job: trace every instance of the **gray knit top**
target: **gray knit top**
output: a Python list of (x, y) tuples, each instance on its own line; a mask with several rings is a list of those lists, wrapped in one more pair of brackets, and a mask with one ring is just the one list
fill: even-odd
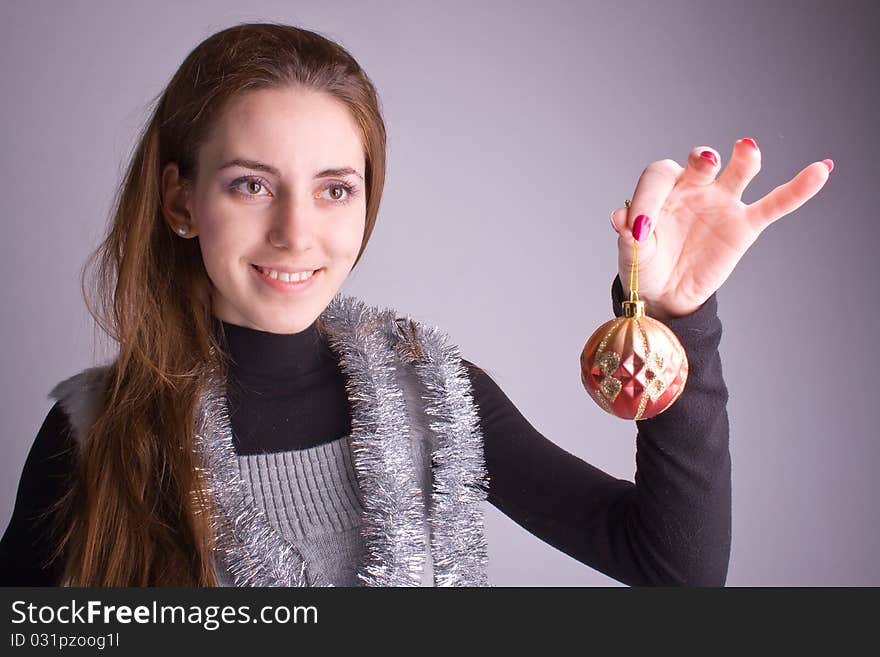
[(363, 557), (364, 543), (359, 533), (359, 516), (363, 512), (362, 497), (356, 480), (348, 438), (343, 438), (307, 449), (256, 455), (239, 456), (238, 463), (242, 479), (249, 485), (248, 501), (265, 513), (271, 527), (286, 540), (299, 548), (309, 568), (319, 568), (335, 586), (357, 586), (356, 570)]
[[(363, 498), (357, 480), (351, 453), (351, 438), (347, 436), (336, 440), (304, 449), (238, 456), (237, 462), (242, 481), (247, 485), (246, 501), (265, 514), (271, 527), (301, 552), (310, 571), (319, 571), (335, 586), (361, 586), (356, 574), (365, 557), (365, 543), (360, 531), (363, 508)], [(218, 562), (216, 569), (219, 586), (234, 586), (233, 579), (223, 564)], [(426, 549), (426, 562), (422, 586), (433, 585), (429, 553)], [(425, 453), (417, 448), (416, 459), (424, 459)], [(421, 481), (423, 493), (427, 482)]]

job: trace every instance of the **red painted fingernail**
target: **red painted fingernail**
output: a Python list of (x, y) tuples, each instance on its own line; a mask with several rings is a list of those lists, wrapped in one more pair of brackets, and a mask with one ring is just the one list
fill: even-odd
[(642, 242), (647, 237), (650, 232), (651, 224), (651, 219), (646, 215), (643, 214), (636, 217), (632, 232), (635, 239)]
[(710, 161), (713, 165), (717, 165), (717, 160), (716, 156), (713, 152), (709, 151), (704, 151), (700, 153), (700, 157)]
[(752, 146), (755, 150), (759, 150), (758, 144), (757, 143), (754, 139), (750, 138), (743, 138), (742, 141)]
[(829, 175), (833, 170), (834, 166), (834, 161), (830, 159), (826, 159), (822, 161), (827, 167), (829, 171)]

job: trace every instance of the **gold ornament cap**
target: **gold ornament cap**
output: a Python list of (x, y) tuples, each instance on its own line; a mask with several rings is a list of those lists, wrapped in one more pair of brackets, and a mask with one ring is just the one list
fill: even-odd
[(623, 316), (627, 318), (639, 318), (645, 316), (645, 302), (641, 300), (628, 300), (622, 302), (622, 306)]

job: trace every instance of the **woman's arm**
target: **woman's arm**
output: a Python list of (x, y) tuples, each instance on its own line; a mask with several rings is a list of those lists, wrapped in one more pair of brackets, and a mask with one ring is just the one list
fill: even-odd
[(75, 464), (75, 448), (66, 416), (57, 402), (49, 412), (32, 446), (24, 466), (11, 519), (0, 543), (0, 586), (60, 586), (63, 569), (62, 559), (50, 560), (56, 544), (53, 536), (53, 523), (57, 516), (49, 508), (59, 500), (66, 490)]
[[(724, 585), (727, 573), (731, 538), (731, 476), (726, 405), (728, 394), (722, 376), (718, 347), (722, 335), (715, 294), (690, 315), (664, 321), (678, 336), (688, 355), (690, 369), (685, 391), (665, 413), (638, 423), (635, 483), (609, 475), (560, 448), (534, 429), (487, 373), (465, 360), (481, 419), (489, 483), (488, 498), (491, 503), (530, 532), (574, 558), (628, 585)], [(612, 287), (615, 315), (620, 316), (623, 291), (618, 276)]]

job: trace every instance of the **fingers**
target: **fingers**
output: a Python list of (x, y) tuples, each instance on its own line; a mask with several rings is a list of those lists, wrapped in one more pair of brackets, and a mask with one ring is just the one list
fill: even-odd
[(700, 146), (693, 149), (688, 156), (687, 165), (680, 178), (683, 183), (699, 186), (706, 185), (714, 181), (719, 169), (721, 160), (720, 156), (714, 148), (707, 146)]
[(828, 180), (833, 163), (830, 159), (819, 162), (814, 162), (803, 169), (790, 181), (777, 187), (762, 198), (746, 207), (746, 217), (753, 227), (759, 232), (778, 219), (794, 211), (815, 195), (824, 185)]
[(731, 192), (737, 199), (741, 197), (745, 189), (761, 169), (761, 153), (755, 140), (750, 138), (744, 138), (737, 141), (734, 145), (731, 159), (724, 171), (718, 177), (717, 184)]
[(673, 160), (667, 159), (648, 164), (639, 179), (629, 209), (623, 208), (619, 209), (612, 214), (612, 224), (627, 244), (631, 244), (636, 239), (642, 242), (646, 241), (656, 229), (656, 222), (664, 203), (681, 175), (683, 168)]

